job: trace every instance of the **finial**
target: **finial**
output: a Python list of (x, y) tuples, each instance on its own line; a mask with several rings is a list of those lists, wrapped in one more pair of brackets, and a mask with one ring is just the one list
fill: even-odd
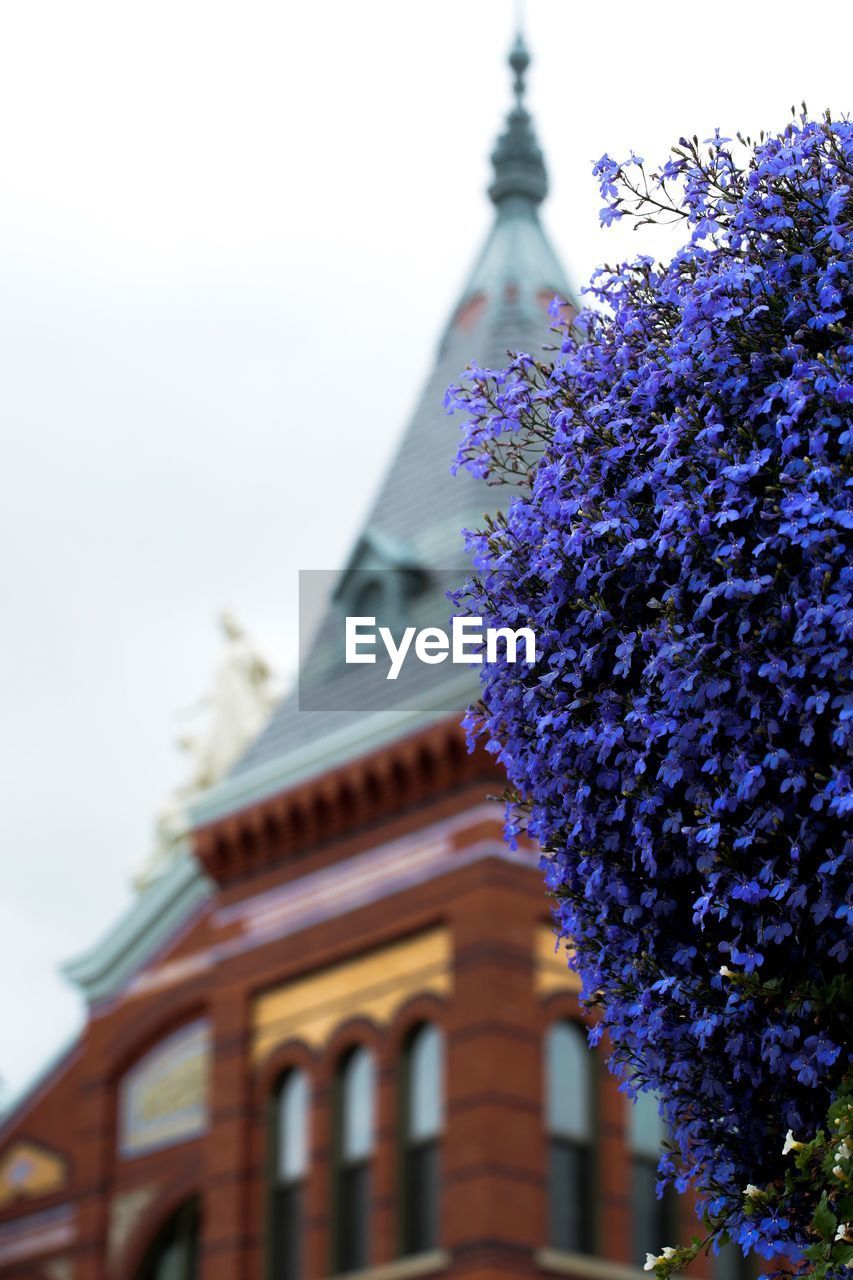
[(511, 68), (514, 73), (514, 90), (517, 106), (521, 107), (525, 91), (525, 74), (530, 62), (530, 57), (520, 29), (508, 59)]
[(492, 157), (495, 175), (489, 193), (494, 203), (500, 207), (511, 197), (520, 197), (536, 206), (543, 200), (547, 192), (547, 177), (541, 152), (535, 138), (529, 114), (524, 104), (526, 85), (526, 73), (530, 63), (530, 57), (520, 27), (508, 59), (514, 78), (513, 88), (515, 103), (509, 114), (505, 131), (499, 139)]

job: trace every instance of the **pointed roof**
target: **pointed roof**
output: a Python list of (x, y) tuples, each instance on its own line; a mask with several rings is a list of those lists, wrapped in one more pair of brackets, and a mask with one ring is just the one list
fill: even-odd
[[(434, 367), (337, 587), (346, 589), (346, 576), (363, 564), (376, 563), (408, 572), (462, 563), (461, 528), (479, 522), (484, 505), (491, 505), (481, 484), (466, 473), (450, 476), (450, 466), (458, 442), (458, 424), (443, 412), (444, 392), (473, 360), (484, 366), (503, 365), (507, 350), (537, 350), (546, 339), (546, 308), (555, 293), (573, 302), (571, 289), (539, 220), (539, 207), (547, 192), (547, 174), (524, 101), (524, 78), (530, 58), (519, 40), (510, 54), (516, 98), (492, 156), (494, 176), (488, 192), (495, 208), (494, 221), (443, 332)], [(198, 828), (399, 739), (461, 711), (477, 688), (466, 669), (457, 682), (447, 681), (441, 700), (414, 713), (300, 712), (295, 694), (286, 697), (228, 777), (202, 797), (191, 813)], [(153, 959), (210, 900), (215, 889), (188, 847), (163, 877), (145, 889), (103, 939), (64, 971), (92, 1004), (108, 999)], [(10, 1123), (33, 1093), (30, 1087), (3, 1120)], [(322, 653), (317, 653), (322, 678)]]
[(542, 152), (537, 141), (531, 117), (525, 106), (525, 78), (530, 58), (522, 37), (519, 33), (509, 56), (509, 64), (514, 74), (514, 104), (507, 117), (504, 131), (499, 137), (491, 156), (494, 174), (488, 193), (496, 211), (492, 228), (465, 284), (451, 323), (477, 298), (493, 303), (512, 296), (515, 307), (515, 322), (522, 318), (541, 328), (544, 294), (549, 302), (556, 293), (571, 303), (574, 299), (569, 282), (540, 222), (538, 211), (548, 192), (548, 177)]
[[(494, 175), (488, 192), (495, 209), (493, 225), (468, 277), (441, 338), (436, 361), (343, 574), (349, 574), (374, 547), (394, 547), (407, 561), (433, 570), (465, 564), (461, 530), (480, 521), (487, 500), (481, 482), (464, 472), (453, 476), (449, 471), (457, 448), (459, 424), (444, 412), (444, 394), (473, 360), (488, 367), (505, 364), (507, 350), (538, 350), (548, 339), (547, 308), (556, 293), (573, 302), (568, 281), (539, 219), (539, 207), (547, 193), (547, 172), (525, 103), (525, 76), (530, 59), (520, 36), (508, 57), (514, 80), (514, 102), (492, 155)], [(364, 713), (299, 711), (296, 691), (285, 698), (228, 778), (200, 799), (192, 814), (199, 827), (463, 709), (475, 688), (466, 670), (437, 705), (404, 715), (393, 711)], [(299, 678), (329, 679), (323, 654), (313, 650)]]
[[(484, 506), (495, 501), (468, 473), (449, 474), (458, 439), (458, 423), (443, 411), (444, 392), (473, 360), (484, 366), (504, 364), (507, 349), (540, 349), (547, 334), (546, 307), (556, 292), (572, 302), (570, 287), (539, 220), (539, 207), (548, 190), (545, 166), (524, 101), (524, 76), (530, 58), (519, 41), (510, 56), (516, 98), (492, 156), (494, 175), (489, 192), (494, 208), (494, 222), (460, 293), (441, 338), (435, 363), (362, 531), (336, 584), (336, 594), (346, 591), (348, 578), (367, 565), (411, 573), (464, 563), (460, 529), (479, 522)], [(442, 699), (413, 712), (352, 713), (299, 711), (296, 693), (286, 696), (229, 776), (201, 797), (190, 813), (196, 827), (204, 826), (460, 712), (477, 689), (468, 670), (462, 670), (458, 680), (443, 684)], [(141, 894), (108, 934), (84, 956), (66, 967), (66, 974), (93, 1003), (107, 998), (143, 968), (210, 897), (212, 885), (188, 849), (167, 874)], [(315, 679), (324, 679), (328, 657), (319, 645), (310, 658)]]
[(508, 59), (514, 75), (515, 104), (508, 117), (506, 130), (501, 136), (492, 155), (495, 174), (489, 193), (492, 200), (499, 208), (512, 198), (523, 198), (538, 206), (547, 194), (547, 175), (542, 154), (535, 137), (530, 116), (524, 104), (525, 90), (525, 76), (531, 60), (520, 31)]

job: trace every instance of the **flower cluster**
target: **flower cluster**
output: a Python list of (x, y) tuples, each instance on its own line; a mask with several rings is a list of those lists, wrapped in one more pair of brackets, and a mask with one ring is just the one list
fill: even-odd
[(515, 354), (505, 369), (471, 369), (446, 402), (467, 415), (459, 462), (488, 480), (520, 486), (508, 507), (468, 536), (477, 567), (466, 601), (491, 626), (533, 626), (540, 657), (526, 673), (500, 660), (483, 667), (482, 703), (467, 724), (504, 763), (514, 795), (507, 814), (511, 839), (524, 827), (539, 844), (560, 931), (571, 940), (586, 1000), (599, 1007), (620, 1067), (637, 1087), (657, 1089), (677, 1153), (662, 1159), (662, 1178), (698, 1186), (705, 1212), (745, 1248), (803, 1258), (815, 1208), (802, 1184), (758, 1219), (744, 1187), (783, 1185), (785, 1132), (816, 1133), (850, 1066), (851, 653), (853, 394), (853, 124), (809, 119), (804, 110), (778, 137), (681, 141), (662, 170), (649, 175), (638, 156), (621, 165), (605, 157), (595, 166), (607, 204), (603, 217), (681, 218), (687, 242), (666, 267), (646, 258), (597, 272), (588, 290), (592, 303), (561, 336), (552, 362)]

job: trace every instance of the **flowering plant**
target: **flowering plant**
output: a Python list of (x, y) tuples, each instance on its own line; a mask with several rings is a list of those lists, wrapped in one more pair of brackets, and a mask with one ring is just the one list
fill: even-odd
[[(526, 671), (500, 660), (483, 665), (482, 703), (466, 723), (504, 763), (512, 790), (506, 827), (512, 840), (524, 826), (539, 844), (561, 934), (570, 938), (586, 1001), (602, 1011), (593, 1038), (608, 1030), (628, 1090), (657, 1089), (674, 1148), (661, 1159), (661, 1180), (696, 1186), (709, 1229), (713, 1249), (727, 1236), (767, 1257), (781, 1253), (806, 1268), (820, 1205), (845, 1222), (831, 1173), (791, 1179), (785, 1133), (816, 1141), (850, 1068), (851, 650), (851, 418), (853, 281), (853, 124), (808, 118), (805, 109), (778, 136), (680, 141), (665, 166), (650, 174), (636, 155), (620, 165), (605, 155), (595, 168), (606, 203), (602, 220), (678, 218), (687, 241), (665, 267), (646, 257), (595, 273), (588, 291), (593, 304), (562, 330), (551, 361), (515, 353), (504, 369), (471, 368), (446, 403), (467, 415), (458, 462), (488, 480), (519, 486), (510, 506), (467, 535), (476, 560), (466, 598), (490, 626), (533, 626), (540, 656)], [(842, 1237), (831, 1246), (825, 1274), (840, 1274), (848, 1247)], [(687, 1258), (670, 1248), (653, 1264), (666, 1273)]]

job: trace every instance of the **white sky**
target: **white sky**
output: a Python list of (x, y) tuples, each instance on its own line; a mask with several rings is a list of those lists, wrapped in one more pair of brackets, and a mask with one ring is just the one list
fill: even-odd
[[(488, 155), (510, 99), (505, 57), (512, 33), (512, 0), (328, 0), (324, 3), (193, 0), (0, 0), (0, 715), (0, 884), (0, 1074), (18, 1088), (74, 1026), (79, 1006), (56, 967), (88, 946), (128, 901), (128, 875), (148, 850), (153, 812), (182, 772), (174, 713), (202, 695), (217, 652), (216, 613), (230, 605), (282, 671), (294, 663), (296, 571), (339, 564), (429, 367), (439, 330), (490, 220)], [(600, 232), (590, 163), (606, 150), (661, 159), (680, 134), (782, 127), (792, 102), (845, 110), (851, 33), (843, 4), (824, 4), (813, 23), (793, 3), (575, 3), (529, 0), (530, 100), (553, 182), (545, 220), (575, 282), (582, 283), (597, 262), (661, 244), (623, 227)]]

